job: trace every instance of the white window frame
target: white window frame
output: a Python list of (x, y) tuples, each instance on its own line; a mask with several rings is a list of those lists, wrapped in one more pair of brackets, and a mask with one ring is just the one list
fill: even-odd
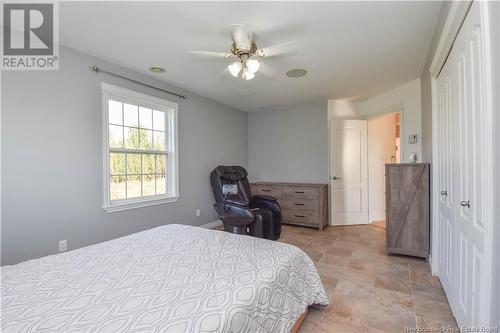
[[(103, 82), (101, 84), (102, 91), (103, 129), (103, 209), (108, 212), (112, 212), (163, 204), (180, 200), (179, 189), (178, 126), (178, 104), (173, 102)], [(114, 98), (122, 102), (128, 101), (132, 104), (165, 112), (165, 144), (167, 156), (166, 171), (166, 178), (167, 186), (165, 194), (151, 196), (117, 200), (112, 201), (110, 198), (110, 177), (109, 158), (110, 154), (109, 139), (109, 100)], [(145, 152), (138, 149), (137, 152)]]

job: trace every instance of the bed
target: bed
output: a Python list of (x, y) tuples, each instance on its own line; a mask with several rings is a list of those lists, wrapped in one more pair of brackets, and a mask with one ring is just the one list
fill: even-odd
[(303, 251), (292, 245), (185, 225), (167, 225), (72, 251), (2, 267), (1, 278), (1, 332), (241, 332), (289, 332), (296, 329), (296, 323), (302, 321), (309, 306), (326, 306), (329, 302), (317, 271), (312, 261)]

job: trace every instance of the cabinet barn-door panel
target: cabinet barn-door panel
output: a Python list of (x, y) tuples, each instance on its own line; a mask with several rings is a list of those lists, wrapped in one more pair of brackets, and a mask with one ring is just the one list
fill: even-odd
[(418, 164), (386, 164), (386, 192), (387, 226), (386, 230), (387, 254), (394, 253), (427, 258), (429, 251), (429, 164), (423, 163)]

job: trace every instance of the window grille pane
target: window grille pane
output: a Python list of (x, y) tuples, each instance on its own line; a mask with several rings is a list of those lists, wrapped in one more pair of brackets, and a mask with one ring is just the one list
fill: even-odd
[(152, 154), (143, 154), (142, 157), (142, 173), (145, 174), (150, 174), (155, 173), (155, 156)]
[(136, 198), (141, 196), (141, 180), (140, 176), (127, 176), (127, 198)]
[(144, 129), (140, 129), (139, 132), (139, 145), (140, 149), (147, 150), (153, 150), (153, 142), (152, 131), (150, 130)]
[(110, 177), (110, 199), (113, 200), (125, 199), (126, 197), (126, 177), (124, 176), (112, 176), (114, 177)]
[(122, 148), (123, 146), (123, 127), (121, 126), (110, 125), (109, 128), (109, 146), (113, 148)]
[(125, 143), (124, 141), (125, 148), (134, 149), (138, 149), (139, 147), (139, 131), (137, 128), (133, 128), (125, 127), (125, 139), (124, 137)]
[(110, 124), (123, 125), (122, 104), (121, 102), (113, 101), (114, 100), (109, 100), (109, 122)]
[(155, 175), (150, 174), (148, 175), (143, 175), (142, 178), (142, 184), (143, 182), (142, 189), (142, 195), (145, 196), (150, 196), (155, 195)]
[(166, 155), (157, 155), (156, 158), (156, 168), (155, 172), (157, 173), (164, 174), (166, 170)]
[(156, 150), (165, 151), (165, 134), (166, 133), (162, 132), (153, 131), (154, 139), (154, 149)]
[(165, 131), (165, 113), (161, 111), (154, 110), (153, 113), (153, 128), (154, 130)]
[(140, 174), (141, 172), (141, 155), (139, 154), (127, 154), (127, 174)]
[(126, 173), (125, 166), (125, 154), (121, 153), (110, 153), (109, 166), (110, 164), (110, 174), (113, 175), (117, 175), (124, 174)]
[(152, 110), (147, 108), (139, 107), (139, 127), (147, 129), (152, 129), (153, 121)]
[(124, 125), (127, 126), (134, 127), (138, 127), (139, 123), (138, 122), (139, 119), (138, 114), (138, 106), (125, 103), (123, 104), (124, 116)]
[(164, 174), (162, 175), (156, 175), (156, 194), (158, 195), (167, 193), (166, 192), (166, 179)]

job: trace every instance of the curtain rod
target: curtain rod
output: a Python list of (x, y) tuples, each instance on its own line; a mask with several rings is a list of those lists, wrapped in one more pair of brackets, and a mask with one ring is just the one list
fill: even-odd
[(101, 72), (109, 75), (133, 82), (144, 86), (164, 92), (178, 97), (182, 99), (186, 99), (188, 97), (185, 95), (163, 89), (144, 83), (124, 76), (117, 74), (101, 69), (94, 65), (90, 69), (96, 73), (97, 73)]

